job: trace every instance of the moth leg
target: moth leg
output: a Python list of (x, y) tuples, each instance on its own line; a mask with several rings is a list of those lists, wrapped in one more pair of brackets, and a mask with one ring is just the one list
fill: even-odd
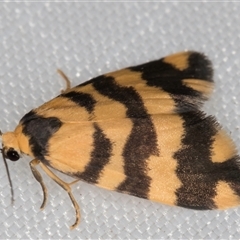
[(66, 86), (65, 90), (62, 90), (61, 93), (63, 93), (71, 88), (71, 83), (69, 79), (64, 73), (64, 72), (59, 69), (57, 69), (58, 74), (60, 74), (63, 79), (64, 79), (66, 83)]
[(36, 167), (40, 162), (40, 160), (36, 159), (35, 159), (30, 162), (30, 167), (33, 174), (35, 178), (40, 184), (42, 188), (43, 192), (43, 201), (41, 206), (40, 209), (43, 210), (46, 204), (48, 194), (47, 196), (47, 189), (43, 181), (42, 177), (40, 173), (36, 168)]
[(62, 180), (57, 176), (41, 162), (39, 164), (41, 167), (50, 178), (51, 178), (65, 190), (68, 194), (71, 200), (76, 212), (76, 219), (75, 223), (71, 226), (71, 229), (73, 229), (79, 224), (80, 220), (80, 211), (79, 206), (72, 193), (71, 190), (70, 184), (67, 183)]
[(72, 182), (68, 184), (71, 185), (72, 185), (78, 182), (79, 181), (81, 180), (79, 179), (75, 180)]

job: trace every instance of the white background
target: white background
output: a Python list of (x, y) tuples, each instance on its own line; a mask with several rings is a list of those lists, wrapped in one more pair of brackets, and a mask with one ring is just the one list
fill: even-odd
[[(119, 3), (103, 2), (75, 3), (37, 2), (0, 2), (0, 127), (3, 132), (13, 130), (22, 116), (30, 110), (59, 94), (65, 83), (56, 73), (56, 68), (61, 68), (72, 81), (74, 86), (100, 74), (153, 60), (178, 51), (193, 50), (204, 52), (214, 63), (216, 87), (212, 98), (204, 107), (207, 112), (215, 115), (234, 140), (240, 151), (240, 95), (240, 3), (200, 2), (170, 2), (166, 3), (152, 2), (127, 2)], [(9, 162), (15, 193), (15, 204), (10, 206), (10, 191), (3, 162), (0, 166), (0, 238), (29, 238), (33, 239), (46, 238), (114, 238), (118, 239), (129, 238), (194, 238), (240, 238), (240, 208), (231, 209), (226, 211), (196, 211), (168, 206), (105, 190), (83, 183), (77, 183), (72, 189), (81, 208), (82, 221), (76, 230), (70, 231), (69, 227), (75, 220), (75, 214), (67, 194), (43, 173), (44, 179), (49, 191), (49, 201), (44, 211), (39, 210), (42, 200), (41, 188), (33, 177), (28, 164), (30, 159), (25, 157), (15, 163)]]

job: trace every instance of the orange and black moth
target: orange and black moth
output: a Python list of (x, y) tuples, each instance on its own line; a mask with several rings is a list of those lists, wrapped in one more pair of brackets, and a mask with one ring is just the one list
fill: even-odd
[(235, 206), (240, 204), (240, 158), (237, 154), (234, 144), (213, 116), (208, 116), (200, 110), (203, 102), (207, 99), (213, 88), (212, 71), (211, 62), (203, 54), (195, 52), (182, 52), (154, 61), (99, 76), (73, 88), (68, 88), (60, 95), (48, 102), (26, 114), (14, 131), (2, 134), (2, 156), (11, 160), (18, 160), (22, 154), (30, 155), (33, 159), (30, 164), (33, 174), (42, 187), (44, 195), (43, 208), (47, 198), (47, 191), (42, 178), (36, 167), (38, 165), (56, 182), (68, 192), (76, 211), (76, 220), (72, 227), (76, 227), (80, 218), (80, 211), (78, 205), (71, 192), (71, 184), (64, 182), (52, 172), (52, 168), (75, 178), (74, 182), (81, 180), (111, 190), (128, 194), (166, 204), (201, 210), (214, 209), (222, 209)]

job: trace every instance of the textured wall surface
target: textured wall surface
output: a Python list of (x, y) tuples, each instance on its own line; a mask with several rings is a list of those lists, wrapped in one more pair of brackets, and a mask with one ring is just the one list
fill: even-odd
[[(60, 90), (64, 88), (64, 83), (56, 72), (57, 67), (62, 69), (75, 85), (103, 73), (156, 59), (175, 52), (185, 50), (194, 50), (204, 52), (213, 62), (215, 70), (215, 90), (211, 99), (204, 107), (207, 112), (213, 114), (230, 134), (240, 150), (240, 47), (240, 3), (184, 3), (176, 2), (162, 3), (136, 2), (120, 3), (101, 2), (89, 3), (33, 3), (0, 3), (0, 117), (0, 127), (3, 132), (14, 129), (19, 120), (26, 112), (59, 94)], [(171, 207), (126, 195), (108, 191), (80, 182), (73, 186), (73, 191), (81, 208), (82, 221), (76, 230), (70, 231), (69, 227), (75, 220), (74, 210), (66, 193), (44, 174), (44, 179), (49, 191), (49, 201), (44, 211), (39, 210), (42, 199), (41, 188), (33, 177), (28, 164), (30, 159), (25, 157), (15, 163), (9, 162), (10, 169), (15, 192), (15, 201), (13, 207), (10, 202), (10, 191), (6, 173), (2, 161), (0, 179), (0, 239), (27, 238), (33, 239), (46, 238), (114, 238), (118, 239), (129, 238), (186, 238), (190, 239), (203, 238), (240, 238), (240, 207), (224, 211), (196, 211), (175, 207)]]

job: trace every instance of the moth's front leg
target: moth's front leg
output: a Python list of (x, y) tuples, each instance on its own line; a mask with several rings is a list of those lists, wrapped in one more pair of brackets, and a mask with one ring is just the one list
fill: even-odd
[(41, 163), (41, 161), (37, 159), (33, 159), (30, 163), (30, 167), (33, 174), (35, 178), (40, 184), (42, 188), (43, 192), (43, 201), (41, 206), (40, 209), (43, 210), (46, 204), (48, 194), (47, 196), (47, 189), (43, 181), (42, 177), (40, 173), (36, 168), (37, 165)]
[(44, 194), (44, 199), (41, 208), (45, 206), (46, 201), (47, 197), (47, 190), (42, 180), (42, 178), (40, 174), (36, 168), (36, 165), (40, 164), (39, 165), (47, 175), (63, 188), (68, 194), (74, 206), (76, 213), (76, 218), (75, 222), (71, 227), (71, 229), (74, 229), (80, 222), (80, 210), (79, 206), (72, 193), (70, 185), (73, 184), (79, 180), (77, 180), (71, 183), (67, 183), (62, 180), (56, 175), (46, 166), (39, 160), (35, 159), (31, 161), (30, 164), (33, 174), (38, 182), (41, 184)]

